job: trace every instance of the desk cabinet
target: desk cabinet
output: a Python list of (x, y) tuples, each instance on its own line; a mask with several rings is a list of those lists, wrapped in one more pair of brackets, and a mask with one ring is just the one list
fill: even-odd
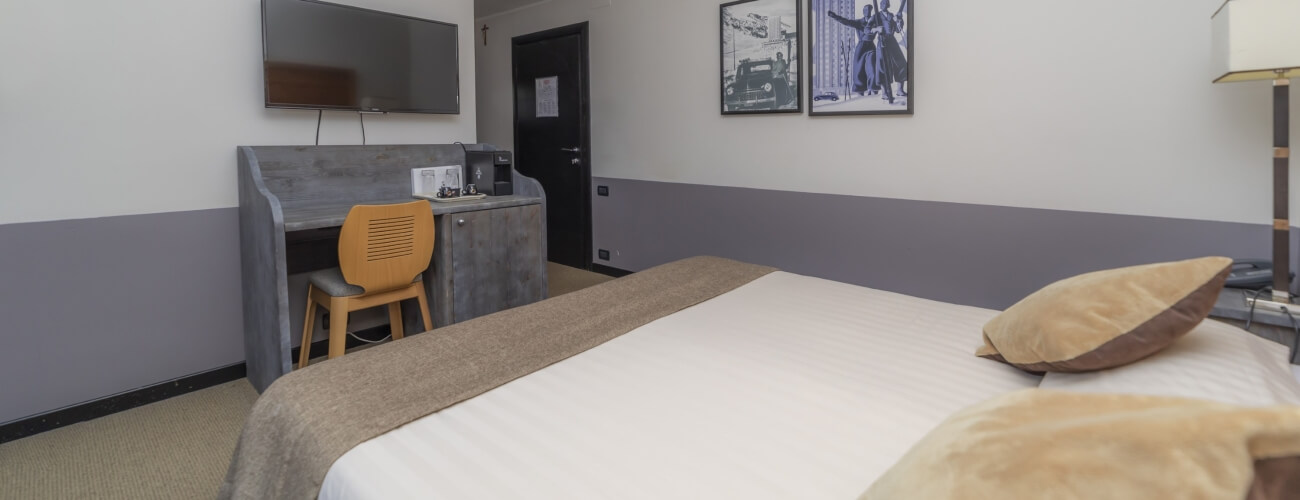
[(433, 271), (426, 283), (433, 295), (435, 327), (445, 326), (544, 299), (546, 291), (544, 275), (545, 264), (541, 218), (541, 203), (521, 206), (439, 215), (435, 221), (437, 238), (435, 242)]

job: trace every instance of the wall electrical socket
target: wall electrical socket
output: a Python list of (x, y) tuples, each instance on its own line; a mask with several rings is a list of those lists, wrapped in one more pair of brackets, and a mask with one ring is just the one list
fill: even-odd
[(598, 196), (609, 196), (609, 187), (607, 186), (598, 186), (597, 188), (597, 192)]
[(610, 253), (608, 250), (600, 249), (598, 251), (598, 257), (600, 260), (609, 261), (610, 259)]

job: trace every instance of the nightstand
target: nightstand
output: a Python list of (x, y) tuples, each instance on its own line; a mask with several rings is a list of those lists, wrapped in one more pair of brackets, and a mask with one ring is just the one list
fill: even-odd
[[(1294, 345), (1296, 334), (1288, 315), (1279, 312), (1256, 308), (1249, 332), (1258, 336), (1284, 345), (1290, 348)], [(1225, 288), (1220, 294), (1216, 303), (1210, 314), (1211, 318), (1236, 326), (1244, 328), (1251, 312), (1245, 298), (1253, 296), (1253, 292), (1239, 289)], [(1297, 321), (1300, 322), (1300, 304), (1296, 304), (1294, 308), (1290, 308)], [(1300, 364), (1300, 353), (1292, 352), (1292, 364)]]

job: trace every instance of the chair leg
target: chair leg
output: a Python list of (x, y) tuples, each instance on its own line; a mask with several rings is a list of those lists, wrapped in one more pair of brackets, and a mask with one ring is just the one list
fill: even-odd
[(429, 309), (427, 296), (423, 282), (417, 283), (417, 292), (416, 296), (420, 309), (421, 317), (425, 331), (432, 331), (433, 327), (431, 320), (430, 309)]
[(331, 297), (331, 302), (329, 307), (331, 315), (331, 322), (329, 332), (329, 347), (328, 358), (332, 359), (345, 355), (347, 332), (347, 327), (349, 311), (348, 298)]
[(387, 305), (388, 309), (390, 321), (390, 328), (393, 340), (398, 340), (403, 338), (404, 334), (404, 322), (402, 317), (400, 301), (395, 301)]
[(316, 308), (316, 303), (312, 297), (313, 289), (313, 285), (309, 284), (307, 295), (306, 315), (304, 321), (304, 325), (298, 365), (299, 369), (303, 368), (308, 365), (310, 356), (310, 351)]

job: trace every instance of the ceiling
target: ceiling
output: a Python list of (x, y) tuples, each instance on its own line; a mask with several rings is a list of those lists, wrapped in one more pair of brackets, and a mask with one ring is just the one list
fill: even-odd
[(528, 5), (545, 2), (550, 0), (475, 0), (475, 18), (480, 18), (496, 14)]

